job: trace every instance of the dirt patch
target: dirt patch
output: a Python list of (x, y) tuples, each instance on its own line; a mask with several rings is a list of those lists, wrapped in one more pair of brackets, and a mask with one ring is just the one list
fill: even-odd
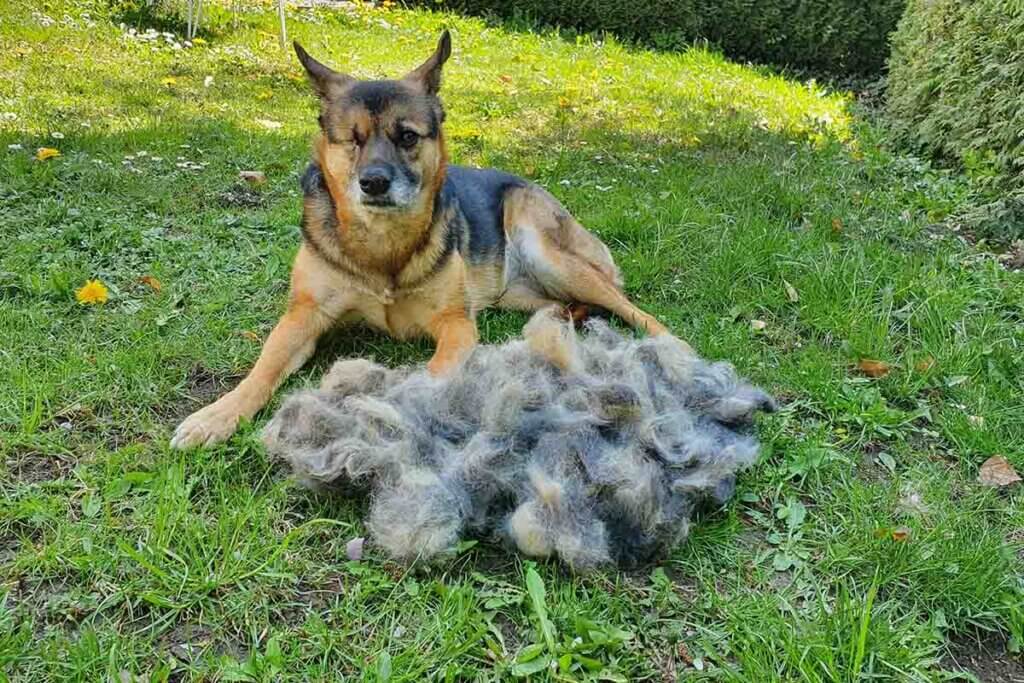
[(185, 380), (185, 392), (188, 397), (155, 408), (155, 412), (164, 420), (175, 425), (196, 410), (210, 403), (237, 385), (244, 375), (236, 374), (220, 375), (200, 365), (194, 365), (189, 371)]
[(186, 382), (190, 396), (198, 402), (208, 402), (236, 385), (241, 380), (241, 375), (227, 375), (221, 376), (202, 366), (196, 365), (191, 368), (187, 377)]
[(160, 637), (161, 647), (179, 661), (188, 664), (194, 664), (200, 661), (203, 655), (210, 647), (213, 640), (211, 630), (205, 627), (186, 623), (175, 625), (168, 633)]
[(1015, 271), (1024, 269), (1024, 240), (1016, 240), (1012, 244), (1007, 252), (998, 257), (999, 262), (1003, 264), (1006, 269)]
[(1024, 562), (1024, 528), (1020, 528), (1010, 533), (1007, 538), (1007, 542), (1016, 549), (1017, 556)]
[(23, 484), (36, 484), (44, 482), (61, 480), (74, 468), (75, 462), (55, 455), (49, 455), (33, 450), (28, 450), (20, 452), (16, 451), (5, 462), (5, 468), (14, 481)]
[(885, 483), (889, 481), (891, 477), (891, 472), (885, 467), (879, 455), (883, 450), (881, 446), (872, 442), (865, 445), (862, 449), (861, 456), (856, 468), (856, 475), (862, 480), (869, 483)]
[(993, 634), (982, 633), (974, 636), (954, 637), (949, 646), (949, 653), (942, 663), (944, 668), (949, 671), (973, 674), (982, 683), (1024, 683), (1024, 662), (1007, 652), (1006, 643), (1002, 638)]
[(221, 205), (230, 208), (256, 208), (261, 206), (266, 203), (266, 198), (263, 193), (243, 185), (237, 185), (219, 194), (218, 199)]

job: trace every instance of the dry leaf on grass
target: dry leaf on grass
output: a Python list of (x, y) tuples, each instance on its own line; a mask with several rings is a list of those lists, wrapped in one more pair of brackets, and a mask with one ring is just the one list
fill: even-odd
[(841, 218), (836, 217), (832, 219), (832, 232), (837, 235), (842, 233), (843, 229), (843, 222)]
[(61, 156), (60, 152), (58, 149), (46, 147), (41, 147), (36, 151), (35, 158), (40, 161), (43, 161)]
[(864, 374), (873, 378), (882, 378), (889, 374), (891, 367), (887, 362), (876, 360), (863, 358), (857, 364), (857, 368)]
[(911, 531), (907, 526), (901, 526), (893, 529), (892, 528), (891, 535), (892, 540), (896, 542), (905, 542), (909, 539)]
[(789, 301), (795, 303), (799, 302), (800, 298), (798, 293), (796, 289), (787, 281), (783, 279), (783, 284)]
[(915, 363), (915, 370), (920, 373), (924, 373), (932, 369), (935, 365), (935, 361), (932, 356), (928, 356)]
[(162, 283), (156, 278), (150, 275), (147, 275), (139, 278), (139, 282), (143, 284), (147, 285), (155, 291), (159, 292), (162, 288)]
[(983, 463), (979, 471), (978, 478), (978, 482), (984, 485), (1000, 488), (1012, 485), (1022, 480), (1012, 465), (1005, 457), (996, 455), (991, 457)]
[(252, 331), (247, 330), (240, 332), (241, 336), (251, 341), (258, 343), (262, 341), (260, 336)]
[(267, 179), (264, 173), (260, 171), (240, 171), (238, 176), (242, 179), (253, 185), (260, 185), (265, 183)]

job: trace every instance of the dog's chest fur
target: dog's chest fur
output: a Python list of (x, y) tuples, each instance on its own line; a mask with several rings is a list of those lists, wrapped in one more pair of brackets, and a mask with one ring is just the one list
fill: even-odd
[(368, 322), (401, 338), (420, 333), (422, 325), (416, 310), (461, 306), (470, 316), (495, 302), (505, 286), (506, 233), (504, 223), (504, 196), (509, 189), (525, 186), (526, 181), (495, 170), (449, 166), (443, 186), (434, 199), (432, 215), (426, 228), (411, 225), (399, 215), (371, 225), (343, 225), (319, 165), (311, 162), (302, 180), (304, 194), (303, 239), (314, 253), (367, 298), (361, 312)]

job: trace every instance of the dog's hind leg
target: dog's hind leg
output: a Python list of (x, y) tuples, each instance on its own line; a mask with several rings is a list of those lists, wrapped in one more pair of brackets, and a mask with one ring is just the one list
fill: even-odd
[(545, 287), (558, 291), (566, 301), (577, 302), (594, 305), (609, 311), (633, 327), (653, 335), (667, 333), (667, 328), (655, 318), (632, 303), (622, 291), (588, 263), (572, 254), (549, 249), (540, 268), (545, 271)]
[(562, 303), (557, 300), (548, 296), (524, 280), (518, 280), (510, 283), (497, 301), (496, 306), (503, 309), (527, 312), (532, 312), (551, 305)]
[(537, 298), (554, 299), (561, 302), (586, 304), (607, 310), (632, 326), (653, 335), (667, 333), (667, 328), (652, 316), (634, 305), (621, 289), (621, 276), (606, 246), (576, 221), (550, 194), (535, 185), (512, 191), (505, 199), (505, 226), (508, 242), (524, 281), (530, 283)]

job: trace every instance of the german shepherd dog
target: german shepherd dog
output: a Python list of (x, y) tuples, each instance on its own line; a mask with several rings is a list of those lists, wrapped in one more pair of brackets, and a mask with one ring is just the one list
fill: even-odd
[(293, 46), (321, 102), (320, 129), (302, 184), (304, 192), (303, 241), (293, 264), (288, 309), (269, 336), (253, 369), (235, 389), (188, 417), (178, 427), (170, 444), (177, 449), (213, 444), (232, 436), (241, 418), (250, 418), (268, 402), (276, 388), (311, 357), (318, 337), (337, 322), (357, 318), (399, 339), (425, 334), (436, 341), (436, 350), (426, 368), (439, 376), (457, 367), (478, 342), (476, 315), (487, 306), (530, 312), (555, 303), (595, 306), (650, 334), (666, 333), (666, 327), (631, 303), (623, 292), (621, 275), (607, 247), (574, 219), (553, 196), (532, 182), (498, 171), (449, 165), (442, 127), (445, 115), (438, 94), (443, 66), (451, 53), (451, 38), (445, 30), (432, 56), (400, 80), (362, 81), (331, 69), (313, 58), (297, 43)]

